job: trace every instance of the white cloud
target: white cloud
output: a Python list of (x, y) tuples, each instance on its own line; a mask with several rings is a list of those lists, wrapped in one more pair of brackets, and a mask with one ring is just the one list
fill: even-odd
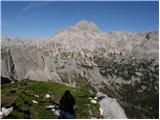
[(22, 11), (25, 12), (27, 12), (33, 9), (34, 9), (38, 8), (43, 7), (49, 4), (49, 2), (34, 2), (30, 3), (24, 7)]

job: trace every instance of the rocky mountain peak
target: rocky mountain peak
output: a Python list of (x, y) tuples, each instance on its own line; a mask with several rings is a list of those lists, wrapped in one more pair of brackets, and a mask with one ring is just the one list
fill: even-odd
[(82, 20), (76, 24), (75, 27), (77, 27), (81, 30), (88, 30), (99, 31), (99, 30), (96, 24), (92, 22), (90, 22), (86, 20)]

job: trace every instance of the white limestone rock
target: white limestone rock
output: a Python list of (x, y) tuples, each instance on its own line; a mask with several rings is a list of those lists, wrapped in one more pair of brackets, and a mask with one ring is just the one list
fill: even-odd
[(91, 99), (90, 102), (94, 104), (97, 104), (97, 100)]
[(49, 98), (52, 97), (48, 94), (47, 93), (45, 97), (47, 98)]
[(39, 103), (35, 100), (33, 100), (31, 101), (35, 104), (37, 104)]
[(103, 98), (102, 98), (99, 103), (100, 105), (100, 114), (103, 115), (104, 118), (107, 119), (127, 119), (127, 117), (123, 109), (116, 100), (116, 99), (111, 98), (107, 96)]
[(3, 116), (6, 117), (13, 111), (13, 107), (8, 108), (2, 107), (2, 113), (1, 111), (2, 118)]
[(56, 106), (54, 105), (49, 105), (47, 106), (46, 107), (46, 108), (51, 109), (52, 109)]

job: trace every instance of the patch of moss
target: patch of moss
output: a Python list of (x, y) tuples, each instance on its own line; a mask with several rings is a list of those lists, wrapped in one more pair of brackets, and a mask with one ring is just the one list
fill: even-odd
[(54, 114), (54, 113), (49, 110), (46, 109), (45, 106), (38, 105), (34, 105), (33, 110), (34, 115), (35, 113), (36, 118), (43, 119), (48, 119), (46, 118), (54, 119), (58, 117)]
[(13, 111), (10, 115), (5, 118), (8, 119), (24, 119), (25, 118), (25, 114), (23, 112), (17, 111)]

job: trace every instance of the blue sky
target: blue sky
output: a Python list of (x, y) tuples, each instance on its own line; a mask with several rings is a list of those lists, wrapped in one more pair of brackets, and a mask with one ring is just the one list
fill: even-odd
[(111, 31), (130, 31), (137, 32), (152, 31), (158, 29), (159, 24), (158, 21), (158, 1), (141, 1), (126, 2), (128, 1), (122, 2), (111, 1), (101, 2), (61, 2), (42, 2), (26, 1), (19, 2), (12, 1), (8, 2), (2, 2), (2, 34), (7, 35), (13, 37), (17, 37), (34, 38), (45, 37), (53, 35), (56, 32), (62, 29), (73, 25), (83, 19), (94, 22), (101, 30), (106, 32)]

